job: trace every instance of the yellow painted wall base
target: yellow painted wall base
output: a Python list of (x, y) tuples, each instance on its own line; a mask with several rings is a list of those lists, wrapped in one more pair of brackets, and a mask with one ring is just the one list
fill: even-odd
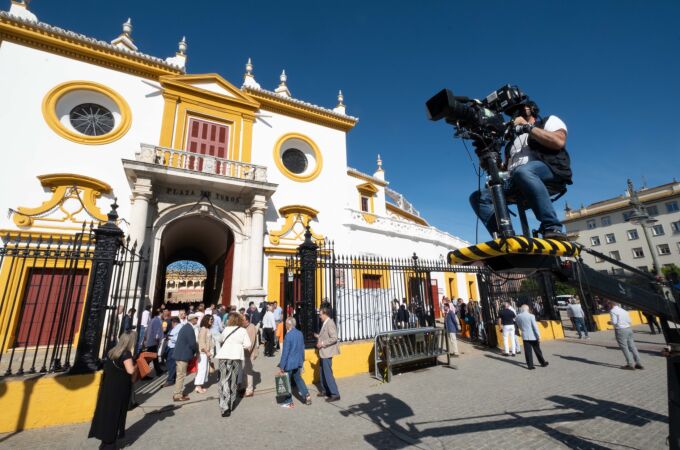
[[(340, 343), (340, 355), (333, 357), (333, 373), (336, 378), (340, 378), (369, 372), (372, 366), (374, 341), (359, 341), (361, 342), (345, 343)], [(305, 352), (305, 359), (303, 376), (303, 380), (307, 383), (312, 383), (318, 381), (319, 377), (320, 362), (317, 351), (313, 349), (307, 349)]]
[(94, 411), (101, 379), (101, 371), (93, 374), (79, 375), (50, 375), (26, 380), (22, 379), (5, 379), (0, 385), (0, 432), (10, 432), (19, 430), (91, 421)]
[[(611, 330), (613, 329), (613, 326), (607, 323), (611, 320), (609, 313), (604, 313), (602, 314), (597, 314), (593, 315), (593, 318), (598, 331)], [(631, 323), (634, 327), (636, 325), (647, 324), (647, 321), (641, 311), (637, 310), (629, 310), (628, 312), (631, 319)]]
[[(540, 333), (540, 337), (541, 341), (564, 339), (564, 332), (560, 321), (550, 320), (537, 321), (537, 322)], [(502, 350), (503, 348), (503, 339), (502, 332), (500, 331), (498, 326), (495, 326), (496, 335), (498, 344), (497, 347)], [(520, 336), (520, 344), (523, 345), (522, 340)]]

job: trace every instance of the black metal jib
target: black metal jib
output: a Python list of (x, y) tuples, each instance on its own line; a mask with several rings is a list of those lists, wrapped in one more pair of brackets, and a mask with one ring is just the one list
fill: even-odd
[(149, 254), (142, 254), (123, 237), (123, 233), (115, 224), (117, 217), (114, 206), (107, 222), (96, 227), (84, 224), (79, 232), (72, 235), (59, 235), (20, 233), (3, 236), (3, 244), (0, 250), (0, 377), (39, 373), (62, 372), (80, 373), (99, 369), (101, 356), (119, 335), (121, 318), (118, 312), (132, 308), (140, 310), (146, 296), (145, 290)]
[(333, 242), (328, 240), (313, 242), (310, 232), (296, 254), (287, 260), (284, 275), (284, 310), (286, 315), (294, 315), (308, 345), (315, 343), (314, 335), (320, 328), (318, 313), (320, 306), (327, 303), (332, 309), (341, 341), (373, 339), (378, 333), (407, 328), (433, 327), (437, 318), (436, 310), (441, 299), (432, 288), (432, 280), (436, 278), (436, 273), (464, 273), (476, 275), (480, 293), (479, 302), (474, 305), (477, 323), (482, 324), (482, 331), (471, 334), (489, 345), (496, 346), (494, 325), (501, 303), (509, 300), (517, 309), (521, 304), (528, 303), (540, 319), (555, 319), (553, 281), (539, 273), (530, 275), (518, 273), (497, 274), (485, 267), (473, 266), (455, 266), (439, 261), (421, 259), (415, 254), (406, 258), (389, 258), (366, 255), (352, 256), (336, 254)]

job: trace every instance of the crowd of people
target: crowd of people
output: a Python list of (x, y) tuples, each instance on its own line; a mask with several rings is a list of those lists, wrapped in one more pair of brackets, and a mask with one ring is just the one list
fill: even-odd
[[(260, 346), (264, 346), (264, 356), (273, 358), (277, 350), (282, 351), (275, 375), (286, 374), (305, 405), (311, 405), (312, 399), (302, 376), (305, 359), (305, 347), (302, 333), (297, 329), (295, 317), (288, 317), (285, 322), (286, 331), (284, 339), (283, 311), (276, 302), (265, 302), (258, 309), (252, 301), (247, 309), (212, 305), (207, 308), (202, 303), (188, 310), (169, 310), (163, 305), (153, 314), (149, 306), (144, 309), (139, 326), (135, 326), (134, 309), (119, 317), (117, 339), (105, 358), (104, 375), (89, 436), (102, 440), (102, 448), (115, 448), (116, 440), (124, 436), (126, 415), (133, 392), (132, 386), (140, 377), (139, 362), (146, 355), (157, 377), (168, 373), (163, 387), (173, 387), (172, 398), (175, 403), (191, 400), (186, 391), (185, 381), (188, 374), (195, 372), (194, 393), (204, 395), (211, 373), (216, 373), (219, 411), (223, 417), (230, 417), (239, 396), (252, 397), (255, 391), (253, 362), (258, 356)], [(321, 389), (317, 395), (329, 402), (340, 400), (340, 394), (333, 374), (332, 359), (339, 354), (338, 335), (330, 305), (324, 303), (319, 310), (320, 328), (315, 336), (319, 359)], [(294, 407), (292, 392), (281, 405), (287, 408)], [(147, 378), (153, 378), (149, 371)]]
[[(199, 304), (187, 310), (169, 310), (163, 305), (153, 313), (150, 306), (145, 307), (138, 325), (134, 307), (126, 312), (118, 311), (116, 342), (111, 345), (104, 362), (104, 376), (89, 436), (102, 440), (103, 446), (112, 445), (124, 435), (126, 412), (133, 396), (132, 384), (141, 376), (137, 364), (145, 354), (157, 377), (168, 372), (163, 387), (173, 387), (172, 398), (175, 402), (188, 402), (185, 383), (188, 374), (196, 372), (193, 382), (195, 394), (205, 394), (212, 374), (216, 373), (219, 410), (224, 418), (231, 415), (238, 397), (253, 397), (255, 388), (253, 364), (263, 345), (265, 357), (273, 357), (281, 349), (280, 359), (274, 375), (287, 377), (291, 384), (290, 395), (280, 404), (288, 409), (294, 406), (292, 391), (294, 385), (302, 404), (312, 405), (312, 397), (302, 377), (305, 360), (305, 341), (293, 315), (289, 315), (284, 322), (282, 308), (275, 302), (263, 302), (257, 307), (252, 301), (247, 309), (241, 308)], [(502, 355), (512, 357), (521, 354), (520, 337), (523, 343), (527, 369), (535, 370), (534, 355), (542, 368), (548, 366), (540, 346), (541, 335), (536, 316), (536, 305), (522, 304), (518, 307), (510, 301), (506, 301), (498, 308), (496, 325), (502, 338)], [(450, 301), (444, 297), (442, 303), (443, 325), (449, 337), (449, 355), (459, 357), (458, 335), (471, 339), (486, 340), (486, 330), (478, 301)], [(321, 388), (318, 394), (329, 402), (340, 400), (340, 394), (333, 373), (332, 359), (339, 354), (338, 335), (330, 304), (324, 302), (318, 311), (320, 320), (316, 334)], [(626, 360), (623, 370), (643, 369), (633, 336), (631, 318), (627, 311), (614, 303), (608, 301), (606, 306), (617, 342)], [(428, 318), (434, 316), (414, 302), (408, 303), (395, 300), (393, 304), (393, 329), (429, 326)], [(566, 311), (580, 339), (589, 339), (584, 310), (575, 296), (570, 301)], [(659, 324), (648, 319), (652, 333)], [(146, 378), (152, 378), (150, 369)]]

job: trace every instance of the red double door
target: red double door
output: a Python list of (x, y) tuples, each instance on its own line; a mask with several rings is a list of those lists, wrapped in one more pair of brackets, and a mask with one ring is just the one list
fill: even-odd
[(41, 269), (35, 268), (30, 271), (22, 300), (23, 309), (17, 339), (14, 344), (15, 347), (42, 345), (54, 343), (58, 335), (62, 336), (61, 342), (72, 343), (74, 333), (78, 332), (87, 287), (88, 271), (84, 269), (71, 270), (65, 269)]
[[(192, 153), (224, 159), (227, 159), (229, 130), (228, 126), (191, 117), (189, 120), (189, 131), (187, 139), (186, 150)], [(203, 171), (203, 158), (198, 158), (190, 157), (187, 168), (192, 170)], [(221, 163), (216, 164), (215, 173), (225, 174), (225, 169)]]

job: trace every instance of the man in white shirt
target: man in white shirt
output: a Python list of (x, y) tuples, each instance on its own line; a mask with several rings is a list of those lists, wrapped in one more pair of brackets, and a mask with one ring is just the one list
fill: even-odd
[(578, 333), (579, 339), (582, 339), (585, 335), (585, 339), (589, 339), (588, 332), (585, 323), (585, 315), (583, 310), (578, 299), (572, 298), (569, 305), (567, 307), (567, 311), (568, 315), (573, 321), (574, 327)]
[(137, 354), (141, 351), (143, 340), (144, 342), (144, 335), (150, 320), (151, 305), (146, 305), (142, 314), (139, 328), (137, 350)]
[[(544, 119), (538, 116), (538, 106), (532, 102), (528, 102), (520, 107), (514, 120), (517, 136), (506, 150), (506, 165), (510, 178), (503, 188), (506, 194), (520, 194), (522, 199), (526, 200), (540, 224), (539, 230), (545, 238), (567, 239), (562, 230), (562, 225), (554, 209), (546, 184), (572, 184), (571, 177), (570, 159), (566, 149), (567, 128), (564, 122), (556, 116), (552, 115)], [(489, 189), (482, 189), (472, 193), (470, 197), (471, 206), (490, 234), (498, 232), (492, 197)]]
[(633, 331), (631, 325), (631, 320), (627, 311), (622, 308), (616, 303), (610, 302), (610, 311), (611, 321), (609, 322), (614, 328), (616, 339), (619, 346), (624, 354), (627, 364), (621, 368), (628, 370), (641, 369), (645, 369), (641, 364), (639, 355), (634, 340)]
[(266, 357), (274, 357), (274, 352), (275, 336), (274, 332), (276, 324), (273, 312), (273, 308), (271, 304), (268, 305), (262, 321), (263, 336), (265, 340), (265, 349), (264, 353)]

